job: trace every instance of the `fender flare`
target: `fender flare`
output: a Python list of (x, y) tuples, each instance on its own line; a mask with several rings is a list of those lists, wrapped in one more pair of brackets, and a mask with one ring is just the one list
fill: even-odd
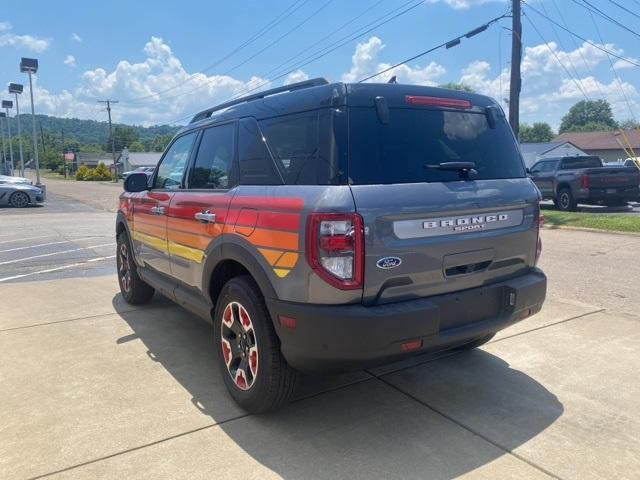
[(202, 292), (213, 305), (215, 301), (211, 296), (210, 289), (215, 270), (225, 261), (231, 260), (236, 262), (245, 268), (257, 283), (263, 295), (267, 299), (278, 299), (277, 295), (272, 283), (268, 276), (262, 263), (256, 256), (256, 247), (251, 244), (237, 235), (221, 235), (207, 250), (206, 259), (202, 275)]

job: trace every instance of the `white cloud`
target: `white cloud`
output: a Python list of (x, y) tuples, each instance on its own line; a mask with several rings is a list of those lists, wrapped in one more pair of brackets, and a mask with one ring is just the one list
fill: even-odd
[(263, 79), (254, 76), (245, 81), (224, 75), (191, 74), (185, 70), (181, 62), (174, 54), (168, 44), (158, 37), (153, 37), (144, 47), (145, 59), (137, 64), (122, 59), (111, 72), (104, 68), (96, 68), (82, 73), (80, 83), (75, 89), (55, 95), (43, 88), (34, 89), (37, 107), (40, 113), (83, 118), (102, 119), (97, 115), (102, 115), (97, 106), (97, 99), (108, 98), (116, 99), (120, 102), (112, 110), (114, 120), (130, 123), (155, 124), (171, 122), (184, 123), (194, 113), (252, 89), (269, 88), (270, 84)]
[(76, 66), (76, 60), (74, 56), (72, 55), (67, 55), (64, 61), (62, 62), (66, 65), (72, 68), (75, 68)]
[(446, 4), (455, 9), (461, 10), (465, 10), (470, 8), (476, 6), (492, 2), (496, 2), (505, 3), (507, 0), (429, 0), (429, 3), (437, 3), (442, 2)]
[(301, 82), (309, 79), (309, 75), (300, 69), (297, 70), (288, 74), (284, 81), (284, 85), (288, 85), (294, 83)]
[[(633, 68), (635, 67), (634, 65), (626, 61), (620, 59), (616, 61), (615, 61), (613, 65), (613, 69), (618, 70)], [(627, 57), (630, 61), (631, 60), (636, 63), (640, 63), (640, 59)]]
[[(357, 44), (355, 51), (352, 57), (352, 65), (350, 70), (342, 75), (342, 80), (346, 82), (355, 82), (377, 72), (388, 68), (392, 65), (378, 60), (379, 53), (384, 49), (384, 44), (380, 38), (373, 36), (366, 42)], [(435, 79), (441, 76), (446, 72), (445, 68), (435, 62), (431, 62), (426, 67), (403, 65), (397, 67), (372, 79), (373, 82), (385, 82), (395, 75), (399, 83), (407, 83), (429, 85), (436, 85)]]
[(12, 32), (12, 25), (8, 22), (0, 22), (0, 47), (7, 46), (11, 46), (19, 49), (21, 48), (40, 53), (46, 50), (50, 44), (50, 40), (37, 37), (30, 35), (17, 35)]
[(71, 39), (76, 42), (81, 43), (83, 40), (77, 33), (73, 32), (71, 34)]

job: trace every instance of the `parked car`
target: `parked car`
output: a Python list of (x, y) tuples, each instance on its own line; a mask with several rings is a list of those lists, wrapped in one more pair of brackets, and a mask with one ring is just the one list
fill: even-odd
[(122, 178), (126, 179), (130, 174), (135, 173), (142, 173), (146, 174), (149, 178), (151, 177), (154, 171), (155, 167), (150, 167), (146, 166), (148, 167), (139, 167), (131, 171), (123, 172), (121, 175)]
[(30, 179), (23, 177), (12, 176), (0, 175), (0, 183), (22, 183), (31, 185), (33, 183)]
[(0, 179), (0, 205), (9, 205), (18, 208), (28, 207), (27, 206), (44, 202), (45, 198), (45, 191), (37, 186), (31, 185), (31, 181), (26, 182), (20, 181), (7, 181), (1, 178)]
[(561, 157), (545, 158), (539, 161), (530, 168), (529, 174), (541, 192), (543, 198), (553, 200), (558, 209), (564, 211), (576, 211), (578, 203), (591, 204), (603, 204), (612, 206), (623, 205), (638, 198), (639, 192), (640, 175), (637, 167), (605, 167), (601, 159), (596, 156), (577, 156), (573, 157)]
[(144, 174), (133, 173), (125, 181), (116, 222), (118, 279), (122, 296), (129, 304), (145, 304), (157, 290), (213, 324), (215, 357), (230, 395), (248, 412), (271, 410), (288, 399), (300, 372), (335, 372), (363, 368), (434, 350), (474, 348), (490, 340), (496, 332), (539, 312), (545, 298), (547, 278), (536, 266), (541, 251), (539, 193), (527, 174), (514, 136), (497, 102), (477, 94), (413, 85), (328, 83), (322, 78), (266, 91), (200, 112), (169, 144), (149, 184)]

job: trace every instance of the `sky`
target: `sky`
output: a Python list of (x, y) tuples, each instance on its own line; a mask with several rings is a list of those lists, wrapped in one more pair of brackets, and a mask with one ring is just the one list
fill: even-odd
[[(0, 86), (13, 82), (28, 84), (27, 77), (19, 72), (20, 57), (36, 57), (40, 64), (34, 87), (36, 113), (105, 121), (107, 114), (99, 100), (119, 100), (112, 108), (113, 121), (135, 124), (184, 124), (198, 111), (240, 95), (314, 77), (324, 77), (332, 81), (357, 81), (467, 32), (508, 12), (509, 2), (501, 0), (249, 0), (219, 1), (207, 0), (138, 2), (115, 0), (107, 2), (22, 0), (16, 9), (5, 8), (0, 15)], [(564, 114), (579, 100), (607, 98), (617, 120), (640, 119), (640, 74), (639, 61), (640, 0), (528, 0), (523, 7), (523, 41), (521, 122), (545, 121), (557, 129)], [(399, 83), (434, 85), (450, 82), (463, 82), (478, 92), (494, 97), (507, 109), (511, 43), (511, 18), (503, 18), (479, 35), (463, 40), (454, 48), (436, 50), (372, 80), (383, 81), (396, 74)], [(618, 26), (586, 10), (587, 3), (623, 24)], [(565, 32), (563, 26), (591, 42), (594, 46)], [(23, 112), (27, 111), (28, 88), (21, 102)], [(556, 26), (533, 9), (556, 21)]]

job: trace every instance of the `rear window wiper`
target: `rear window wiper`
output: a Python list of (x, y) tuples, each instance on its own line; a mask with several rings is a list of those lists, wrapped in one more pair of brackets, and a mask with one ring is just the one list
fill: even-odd
[(438, 164), (426, 164), (422, 166), (427, 169), (432, 169), (444, 171), (459, 171), (461, 178), (467, 178), (479, 174), (475, 168), (475, 162), (442, 162)]
[(442, 162), (437, 164), (433, 165), (427, 163), (422, 166), (425, 168), (431, 170), (441, 170), (448, 171), (457, 170), (460, 174), (460, 178), (465, 178), (474, 177), (479, 173), (476, 169), (476, 164), (473, 162)]

